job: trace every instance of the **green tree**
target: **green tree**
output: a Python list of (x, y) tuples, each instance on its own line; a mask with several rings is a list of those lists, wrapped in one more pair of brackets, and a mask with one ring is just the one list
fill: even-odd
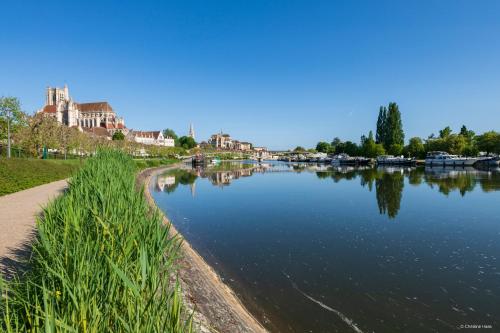
[(498, 133), (494, 131), (489, 131), (477, 136), (476, 140), (477, 144), (477, 147), (480, 151), (488, 153), (488, 154), (493, 153), (500, 154), (500, 133)]
[(373, 158), (385, 154), (385, 150), (382, 144), (379, 144), (375, 142), (372, 131), (370, 131), (368, 137), (362, 136), (360, 151), (361, 154), (366, 157)]
[(117, 131), (113, 134), (112, 139), (112, 140), (117, 141), (123, 141), (125, 139), (125, 135), (120, 131)]
[(386, 140), (386, 132), (387, 112), (387, 108), (383, 106), (380, 106), (379, 113), (377, 121), (376, 136), (376, 143), (381, 143), (383, 144)]
[(401, 116), (398, 105), (394, 102), (390, 102), (388, 108), (387, 117), (385, 125), (385, 133), (384, 148), (392, 154), (396, 155), (400, 154), (404, 145), (404, 134)]
[(180, 146), (179, 143), (179, 139), (177, 135), (173, 129), (170, 129), (168, 128), (163, 131), (163, 135), (166, 139), (166, 137), (170, 137), (174, 139), (175, 147)]
[(397, 156), (402, 154), (403, 152), (404, 146), (401, 144), (397, 144), (395, 143), (390, 145), (387, 151), (389, 154)]
[(409, 140), (409, 144), (405, 147), (405, 151), (410, 157), (423, 158), (425, 157), (425, 148), (422, 139), (418, 137), (414, 137)]
[(298, 146), (292, 151), (297, 152), (305, 152), (306, 150), (305, 148), (301, 146)]
[(20, 102), (16, 97), (0, 97), (0, 142), (6, 142), (8, 146), (8, 154), (10, 157), (10, 151), (12, 136), (21, 128), (27, 126), (27, 117), (25, 113), (21, 111)]
[(448, 126), (443, 129), (439, 131), (439, 136), (441, 139), (445, 139), (451, 135), (452, 131), (450, 127)]
[(471, 130), (468, 130), (466, 126), (464, 124), (461, 128), (460, 133), (460, 135), (466, 138), (467, 138), (468, 141), (472, 141), (475, 136), (475, 132)]
[(347, 154), (351, 156), (358, 156), (360, 152), (360, 150), (357, 144), (353, 142), (349, 141), (348, 141), (340, 143), (336, 148), (335, 151), (336, 154), (344, 153)]
[(341, 143), (342, 143), (341, 139), (337, 137), (336, 137), (332, 140), (331, 144), (332, 148), (334, 148)]
[(183, 136), (179, 138), (179, 144), (182, 148), (187, 149), (191, 149), (197, 146), (197, 144), (193, 138), (188, 136)]
[(331, 149), (331, 145), (327, 142), (318, 142), (317, 146), (316, 147), (316, 151), (324, 153), (328, 153)]

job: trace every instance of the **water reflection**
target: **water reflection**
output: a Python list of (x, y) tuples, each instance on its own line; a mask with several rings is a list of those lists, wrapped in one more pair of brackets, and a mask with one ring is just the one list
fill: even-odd
[[(154, 198), (186, 238), (238, 293), (257, 317), (272, 326), (269, 330), (279, 332), (350, 332), (348, 324), (322, 305), (340, 312), (350, 319), (364, 332), (451, 332), (462, 323), (477, 322), (500, 327), (500, 316), (497, 309), (500, 301), (498, 254), (500, 250), (500, 227), (497, 210), (500, 197), (500, 172), (463, 169), (390, 167), (386, 168), (333, 167), (324, 165), (276, 163), (225, 163), (200, 169), (171, 170), (160, 176), (155, 184)], [(193, 200), (189, 192), (194, 195), (195, 185), (198, 193)]]
[(328, 165), (299, 163), (264, 163), (242, 162), (225, 162), (218, 165), (194, 169), (190, 168), (169, 170), (157, 178), (156, 190), (170, 193), (176, 190), (179, 184), (191, 185), (191, 193), (195, 196), (195, 181), (199, 178), (206, 179), (215, 186), (222, 187), (229, 186), (233, 181), (256, 174), (281, 172), (298, 173), (307, 172), (316, 174), (317, 178), (324, 180), (330, 179), (337, 183), (344, 180), (352, 180), (359, 179), (361, 186), (372, 192), (375, 188), (375, 194), (380, 214), (385, 215), (392, 219), (396, 217), (400, 209), (406, 180), (409, 185), (418, 186), (425, 184), (445, 195), (458, 191), (461, 196), (473, 191), (478, 185), (485, 192), (500, 190), (500, 171), (483, 171), (472, 168), (440, 168), (406, 167), (383, 167), (375, 168), (367, 166), (358, 167), (346, 166), (333, 167)]

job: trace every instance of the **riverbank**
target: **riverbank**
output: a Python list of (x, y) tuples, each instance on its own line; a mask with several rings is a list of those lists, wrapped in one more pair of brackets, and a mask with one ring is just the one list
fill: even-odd
[[(195, 318), (195, 322), (201, 322), (200, 331), (232, 332), (267, 332), (263, 326), (256, 320), (244, 306), (232, 290), (222, 281), (218, 275), (192, 247), (184, 238), (181, 245), (181, 251), (179, 275), (184, 298), (198, 314)], [(177, 165), (144, 170), (137, 177), (138, 184), (145, 187), (145, 197), (152, 208), (158, 208), (149, 190), (151, 179), (158, 174), (181, 165)], [(167, 216), (163, 213), (163, 223), (170, 226), (171, 236), (182, 236), (169, 221)]]

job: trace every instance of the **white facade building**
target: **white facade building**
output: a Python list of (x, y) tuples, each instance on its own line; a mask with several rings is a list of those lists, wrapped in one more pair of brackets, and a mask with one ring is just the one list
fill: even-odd
[(132, 131), (131, 134), (134, 141), (142, 144), (149, 145), (154, 145), (170, 147), (174, 147), (175, 145), (174, 139), (170, 137), (164, 137), (162, 131)]

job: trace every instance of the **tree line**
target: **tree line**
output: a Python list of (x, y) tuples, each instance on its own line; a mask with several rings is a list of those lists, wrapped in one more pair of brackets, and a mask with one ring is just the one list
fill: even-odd
[(439, 136), (432, 134), (425, 139), (418, 137), (413, 137), (408, 140), (408, 144), (405, 146), (405, 134), (403, 128), (401, 113), (397, 104), (392, 102), (386, 107), (380, 106), (376, 127), (375, 137), (371, 130), (368, 135), (362, 135), (359, 144), (351, 141), (343, 141), (337, 137), (330, 142), (320, 141), (316, 146), (316, 151), (332, 154), (336, 154), (345, 153), (352, 156), (363, 156), (373, 158), (381, 155), (388, 154), (397, 156), (402, 155), (409, 157), (424, 158), (429, 151), (444, 151), (451, 154), (467, 156), (476, 156), (481, 152), (489, 154), (500, 154), (500, 133), (495, 131), (490, 131), (477, 135), (474, 131), (469, 130), (464, 124), (456, 134), (449, 126), (439, 131)]
[[(166, 147), (151, 145), (144, 145), (131, 140), (125, 140), (125, 135), (119, 131), (114, 132), (111, 140), (105, 137), (82, 131), (74, 127), (69, 127), (59, 123), (55, 118), (40, 114), (29, 115), (22, 111), (19, 100), (14, 97), (0, 97), (0, 145), (7, 145), (8, 122), (10, 128), (12, 147), (15, 152), (23, 152), (23, 156), (42, 157), (47, 150), (55, 151), (64, 157), (71, 155), (83, 156), (92, 154), (100, 147), (110, 147), (119, 149), (133, 156), (144, 155), (163, 157), (173, 157), (184, 154), (186, 149), (182, 144), (176, 147)], [(13, 156), (17, 156), (14, 152)]]

